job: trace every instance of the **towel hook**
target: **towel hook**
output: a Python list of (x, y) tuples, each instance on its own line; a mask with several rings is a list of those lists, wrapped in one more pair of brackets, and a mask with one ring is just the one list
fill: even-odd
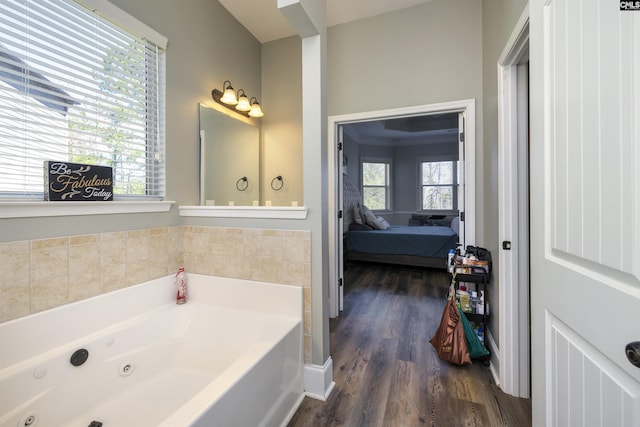
[(240, 191), (245, 191), (248, 187), (248, 178), (245, 176), (237, 180), (236, 185), (237, 190)]
[(279, 175), (272, 179), (271, 184), (271, 188), (276, 191), (278, 191), (282, 189), (284, 184), (283, 179), (284, 178), (280, 175)]

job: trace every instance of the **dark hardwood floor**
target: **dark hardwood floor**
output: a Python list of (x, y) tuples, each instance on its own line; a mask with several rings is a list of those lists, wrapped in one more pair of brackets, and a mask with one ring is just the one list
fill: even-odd
[(351, 263), (345, 272), (345, 289), (344, 310), (339, 318), (330, 320), (330, 340), (336, 386), (326, 402), (306, 397), (287, 427), (316, 426), (360, 426), (364, 427), (429, 426), (531, 426), (531, 406), (529, 400), (515, 398), (502, 393), (494, 383), (488, 368), (479, 361), (463, 367), (451, 365), (439, 359), (435, 350), (429, 342), (438, 327), (444, 306), (449, 282), (446, 272), (432, 269), (376, 265), (364, 263)]

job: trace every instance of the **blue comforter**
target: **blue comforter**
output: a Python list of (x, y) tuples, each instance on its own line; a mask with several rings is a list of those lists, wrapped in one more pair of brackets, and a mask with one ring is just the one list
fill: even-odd
[(458, 236), (450, 227), (434, 226), (391, 226), (388, 230), (346, 231), (345, 250), (379, 254), (410, 255), (430, 257), (446, 258), (449, 250), (455, 248), (458, 241)]

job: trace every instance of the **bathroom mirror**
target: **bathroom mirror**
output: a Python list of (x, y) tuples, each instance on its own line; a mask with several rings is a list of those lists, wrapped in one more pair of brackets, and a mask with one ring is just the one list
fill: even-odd
[(259, 181), (259, 127), (248, 122), (233, 117), (206, 105), (199, 104), (200, 147), (201, 151), (200, 180), (200, 204), (212, 206), (251, 206), (259, 203), (260, 196)]

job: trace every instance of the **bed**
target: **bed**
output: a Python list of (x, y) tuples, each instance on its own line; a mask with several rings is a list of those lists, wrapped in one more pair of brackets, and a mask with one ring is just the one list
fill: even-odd
[[(383, 222), (382, 228), (387, 229), (370, 228), (366, 226), (367, 221), (363, 214), (358, 222), (358, 216), (364, 207), (360, 207), (360, 193), (353, 185), (345, 181), (344, 194), (344, 257), (346, 261), (364, 261), (382, 263), (439, 268), (445, 269), (448, 250), (456, 247), (458, 236), (456, 229), (457, 218), (452, 221), (452, 227), (442, 226), (391, 226), (385, 227)], [(373, 224), (372, 220), (368, 223)]]

